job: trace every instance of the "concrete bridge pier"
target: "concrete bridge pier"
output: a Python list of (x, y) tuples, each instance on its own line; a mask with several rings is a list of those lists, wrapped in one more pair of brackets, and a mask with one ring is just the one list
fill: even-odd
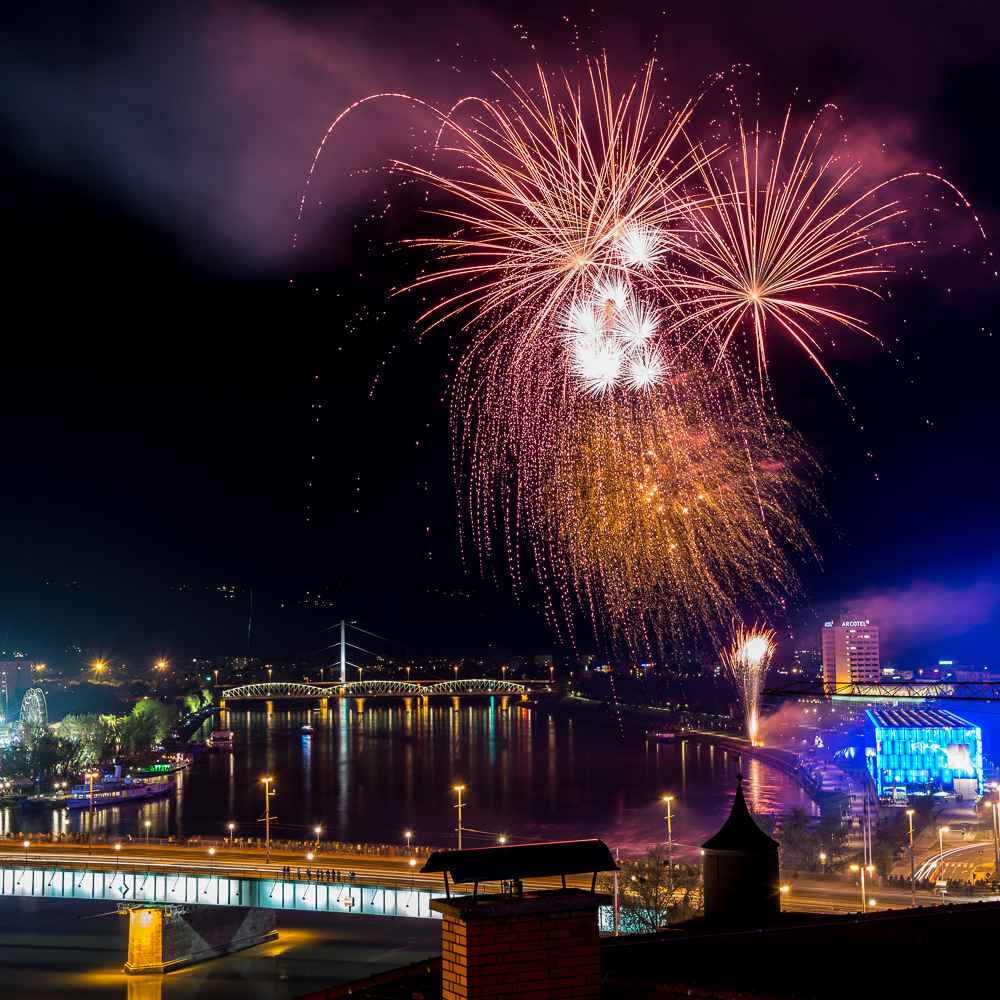
[(277, 939), (275, 910), (251, 907), (219, 906), (192, 906), (158, 903), (128, 903), (119, 906), (129, 914), (128, 957), (124, 972), (135, 975), (161, 974)]

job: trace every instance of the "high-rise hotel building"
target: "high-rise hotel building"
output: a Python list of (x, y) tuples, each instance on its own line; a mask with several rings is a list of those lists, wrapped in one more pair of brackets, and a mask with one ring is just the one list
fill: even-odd
[(859, 682), (879, 682), (880, 676), (878, 626), (866, 619), (844, 617), (825, 624), (822, 630), (822, 650), (824, 685), (828, 693), (849, 692), (851, 684)]

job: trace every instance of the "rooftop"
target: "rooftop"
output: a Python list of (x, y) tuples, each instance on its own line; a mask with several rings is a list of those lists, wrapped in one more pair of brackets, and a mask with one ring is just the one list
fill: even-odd
[(934, 709), (897, 709), (882, 708), (867, 710), (867, 714), (871, 716), (876, 726), (890, 728), (956, 728), (960, 729), (975, 728), (973, 724), (946, 710)]

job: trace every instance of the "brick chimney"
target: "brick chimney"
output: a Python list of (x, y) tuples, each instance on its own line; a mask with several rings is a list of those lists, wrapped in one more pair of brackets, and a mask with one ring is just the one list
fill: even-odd
[(612, 904), (611, 896), (569, 889), (526, 893), (522, 896), (500, 895), (432, 899), (429, 907), (443, 915), (442, 946), (442, 1000), (501, 997), (522, 1000), (549, 1000), (600, 997), (600, 977), (598, 907)]

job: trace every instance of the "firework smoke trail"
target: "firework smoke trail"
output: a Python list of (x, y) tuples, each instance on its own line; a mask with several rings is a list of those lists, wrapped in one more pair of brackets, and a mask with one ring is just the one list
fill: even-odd
[(724, 661), (732, 676), (743, 709), (745, 729), (752, 745), (756, 745), (759, 722), (760, 698), (769, 665), (775, 649), (776, 632), (755, 626), (748, 629), (734, 622), (732, 644), (724, 654)]

